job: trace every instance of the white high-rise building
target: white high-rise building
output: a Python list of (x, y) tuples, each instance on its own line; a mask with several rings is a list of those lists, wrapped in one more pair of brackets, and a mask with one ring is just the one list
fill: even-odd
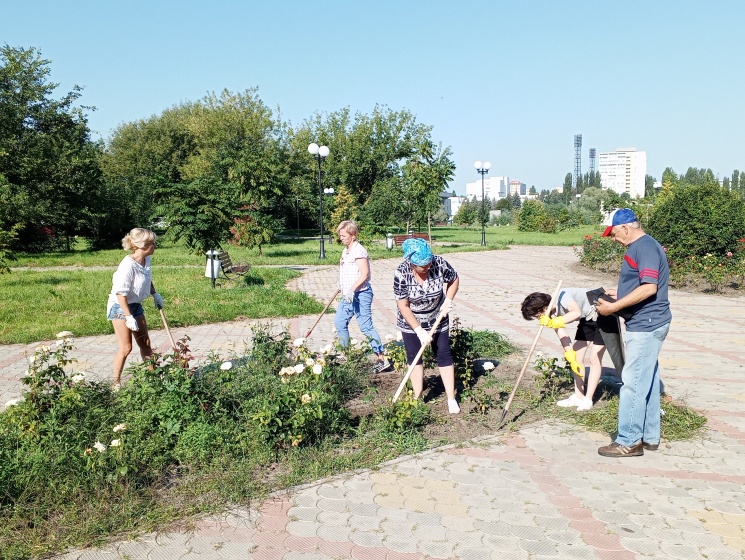
[(614, 152), (598, 153), (598, 170), (600, 174), (602, 187), (606, 189), (611, 189), (619, 194), (628, 193), (631, 198), (642, 198), (645, 194), (645, 181), (647, 170), (647, 159), (645, 151), (637, 151), (635, 147), (629, 148), (619, 148)]
[[(484, 178), (484, 195), (486, 199), (497, 199), (509, 196), (509, 184), (510, 182), (508, 177), (501, 177), (493, 176)], [(475, 196), (477, 200), (481, 201), (482, 185), (480, 177), (477, 181), (466, 184), (466, 196), (470, 199)]]

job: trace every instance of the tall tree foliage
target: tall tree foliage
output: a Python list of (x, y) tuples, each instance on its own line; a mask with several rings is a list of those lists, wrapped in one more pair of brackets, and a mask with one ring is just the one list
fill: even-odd
[(85, 232), (87, 212), (96, 196), (100, 183), (98, 159), (100, 149), (90, 139), (84, 108), (75, 106), (81, 95), (81, 88), (77, 87), (58, 99), (52, 97), (58, 85), (49, 81), (50, 62), (42, 57), (37, 49), (16, 48), (5, 45), (0, 50), (0, 202), (0, 230), (8, 231), (15, 226), (19, 234), (14, 243), (17, 249), (42, 250), (54, 248), (69, 248), (69, 241), (72, 236)]
[(103, 164), (107, 182), (130, 194), (141, 218), (162, 215), (170, 224), (169, 235), (175, 239), (184, 239), (189, 247), (196, 252), (221, 245), (230, 239), (233, 224), (244, 223), (249, 214), (251, 226), (260, 229), (264, 237), (273, 235), (293, 206), (285, 201), (284, 187), (290, 182), (286, 130), (258, 96), (256, 88), (239, 93), (224, 91), (219, 95), (213, 93), (196, 102), (183, 103), (153, 118), (121, 126), (110, 140)]
[(435, 145), (431, 138), (431, 127), (417, 122), (415, 116), (407, 110), (395, 111), (377, 105), (370, 115), (359, 113), (352, 115), (348, 108), (325, 115), (317, 114), (302, 124), (292, 135), (292, 157), (305, 162), (304, 168), (292, 167), (306, 183), (308, 191), (317, 190), (314, 169), (315, 161), (307, 155), (306, 148), (312, 142), (328, 145), (330, 153), (323, 163), (323, 185), (338, 189), (343, 184), (353, 198), (355, 206), (359, 208), (361, 221), (383, 228), (402, 222), (409, 224), (426, 221), (427, 214), (436, 212), (440, 205), (439, 194), (452, 179), (455, 169), (450, 148)]

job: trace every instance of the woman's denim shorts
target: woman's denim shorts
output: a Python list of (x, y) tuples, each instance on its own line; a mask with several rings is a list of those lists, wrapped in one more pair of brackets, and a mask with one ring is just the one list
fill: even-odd
[[(107, 316), (108, 320), (124, 320), (125, 316), (119, 303), (115, 303), (112, 307)], [(128, 305), (131, 313), (133, 317), (144, 315), (144, 309), (141, 303), (129, 303)]]

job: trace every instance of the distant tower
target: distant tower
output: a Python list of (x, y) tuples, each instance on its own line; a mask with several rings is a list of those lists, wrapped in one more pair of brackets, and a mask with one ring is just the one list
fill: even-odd
[(573, 182), (574, 188), (577, 188), (578, 181), (581, 176), (581, 158), (582, 136), (583, 135), (579, 134), (574, 137), (575, 156), (574, 171), (574, 180)]
[(596, 150), (595, 148), (591, 148), (590, 150), (589, 148), (589, 157), (590, 173), (592, 174), (595, 172), (596, 168)]

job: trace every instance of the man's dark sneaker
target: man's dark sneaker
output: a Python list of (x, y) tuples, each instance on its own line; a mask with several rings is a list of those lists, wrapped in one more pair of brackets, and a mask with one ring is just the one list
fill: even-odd
[(373, 372), (376, 373), (381, 373), (391, 368), (391, 365), (389, 360), (387, 359), (382, 360), (384, 361), (377, 361), (373, 367)]
[(616, 441), (606, 446), (600, 447), (598, 450), (599, 455), (607, 457), (623, 457), (642, 456), (644, 453), (643, 444), (641, 440), (630, 447), (627, 447), (617, 443)]
[(654, 451), (658, 450), (659, 446), (659, 443), (653, 443), (643, 442), (643, 449), (650, 451)]

